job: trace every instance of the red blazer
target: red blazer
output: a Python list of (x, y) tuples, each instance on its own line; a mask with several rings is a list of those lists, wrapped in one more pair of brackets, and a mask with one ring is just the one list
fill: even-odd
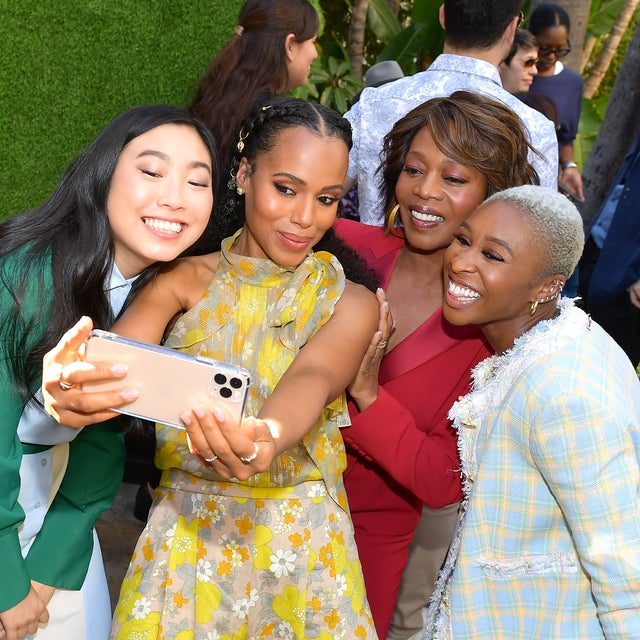
[[(386, 638), (411, 540), (424, 503), (433, 508), (439, 508), (462, 499), (456, 436), (446, 416), (453, 402), (468, 391), (471, 368), (491, 354), (477, 327), (456, 327), (447, 322), (439, 309), (409, 336), (384, 356), (379, 373), (380, 390), (377, 400), (362, 413), (350, 402), (352, 426), (342, 430), (348, 461), (344, 479), (369, 601), (379, 637)], [(384, 229), (340, 218), (334, 225), (335, 232), (356, 251), (378, 273), (382, 287), (386, 288), (404, 241), (385, 233)]]

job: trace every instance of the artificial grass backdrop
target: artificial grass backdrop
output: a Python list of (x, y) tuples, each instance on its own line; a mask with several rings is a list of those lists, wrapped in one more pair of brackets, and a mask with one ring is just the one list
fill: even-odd
[(46, 199), (66, 167), (85, 145), (118, 113), (136, 104), (162, 102), (184, 106), (192, 95), (194, 85), (223, 44), (230, 38), (242, 0), (211, 0), (200, 3), (182, 0), (0, 0), (0, 40), (4, 54), (0, 70), (0, 219), (36, 206)]

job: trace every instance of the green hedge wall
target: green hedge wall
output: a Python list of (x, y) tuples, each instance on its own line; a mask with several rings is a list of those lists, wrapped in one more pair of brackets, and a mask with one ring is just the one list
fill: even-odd
[(185, 105), (192, 94), (194, 85), (212, 58), (231, 35), (242, 0), (221, 0), (197, 3), (184, 0), (0, 0), (0, 39), (3, 55), (0, 71), (0, 219), (36, 206), (46, 198), (73, 157), (118, 113), (135, 104), (157, 102)]

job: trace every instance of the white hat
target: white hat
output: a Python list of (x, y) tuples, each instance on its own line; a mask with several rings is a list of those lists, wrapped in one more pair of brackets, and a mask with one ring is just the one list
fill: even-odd
[(398, 62), (394, 60), (378, 62), (368, 69), (365, 75), (365, 81), (366, 87), (377, 87), (384, 84), (404, 77), (404, 74)]

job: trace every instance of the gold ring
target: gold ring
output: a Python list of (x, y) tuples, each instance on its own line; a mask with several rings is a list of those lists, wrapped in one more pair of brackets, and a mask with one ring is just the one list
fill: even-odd
[(255, 460), (258, 454), (258, 446), (256, 442), (253, 443), (254, 447), (254, 452), (250, 455), (246, 457), (244, 457), (240, 456), (239, 458), (243, 463), (248, 464), (254, 460)]
[(64, 391), (70, 390), (76, 386), (75, 384), (66, 382), (67, 381), (60, 380), (59, 383), (60, 388)]
[(382, 340), (376, 345), (376, 349), (378, 350), (382, 350), (386, 348), (388, 340)]

